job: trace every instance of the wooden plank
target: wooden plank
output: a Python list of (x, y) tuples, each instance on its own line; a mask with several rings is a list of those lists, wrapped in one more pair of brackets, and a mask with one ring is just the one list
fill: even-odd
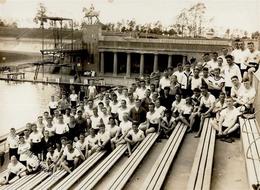
[(82, 167), (78, 169), (78, 168), (73, 171), (72, 173), (67, 176), (54, 187), (53, 190), (58, 189), (64, 189), (69, 188), (78, 180), (92, 167), (93, 167), (95, 163), (101, 159), (105, 154), (107, 152), (103, 151), (101, 152), (97, 152), (92, 155), (86, 160), (81, 164)]
[(213, 163), (214, 154), (215, 142), (216, 134), (216, 130), (211, 127), (213, 126), (209, 126), (212, 128), (211, 133), (209, 149), (207, 161), (205, 171), (203, 183), (203, 188), (201, 189), (206, 190), (210, 190), (211, 182), (212, 171)]
[(94, 183), (99, 181), (108, 171), (116, 162), (124, 153), (127, 149), (126, 145), (120, 145), (111, 153), (107, 156), (105, 160), (104, 160), (83, 180), (74, 188), (77, 190), (87, 189), (88, 185), (91, 185), (91, 183)]
[(154, 177), (158, 169), (161, 164), (165, 164), (162, 161), (166, 154), (170, 148), (170, 147), (173, 143), (178, 131), (180, 130), (181, 122), (179, 122), (173, 131), (170, 137), (167, 141), (167, 142), (164, 147), (162, 151), (160, 152), (159, 156), (149, 173), (145, 180), (145, 181), (141, 189), (148, 189), (149, 186), (152, 186), (151, 183), (154, 179)]
[(114, 177), (111, 181), (111, 183), (107, 186), (109, 187), (113, 185), (117, 182), (117, 178), (121, 176), (124, 171), (128, 166), (130, 162), (138, 156), (139, 152), (141, 152), (145, 146), (146, 148), (148, 144), (151, 140), (153, 136), (153, 134), (148, 134), (148, 136), (146, 136), (146, 137), (137, 148), (124, 164), (123, 164), (114, 176)]
[(249, 134), (250, 145), (252, 152), (251, 151), (252, 155), (252, 158), (253, 160), (256, 173), (257, 182), (259, 183), (260, 181), (260, 154), (259, 150), (260, 151), (259, 147), (257, 147), (256, 142), (256, 140), (259, 136), (259, 134), (255, 132), (256, 130), (256, 126), (252, 119), (249, 120), (249, 125), (252, 132), (253, 133)]
[[(248, 133), (248, 128), (249, 127), (245, 126), (243, 128), (245, 132), (244, 133), (241, 127), (241, 133), (243, 148), (245, 157), (246, 165), (247, 174), (250, 188), (251, 190), (251, 185), (258, 181), (255, 174), (254, 167), (252, 160), (248, 159), (247, 160), (246, 152), (248, 148), (249, 144)], [(247, 123), (248, 121), (242, 118), (239, 118), (240, 126), (247, 125)]]
[(49, 176), (50, 176), (50, 173), (48, 172), (43, 172), (43, 174), (41, 175), (38, 174), (39, 176), (38, 175), (36, 179), (36, 177), (31, 180), (24, 185), (23, 185), (20, 187), (16, 189), (20, 190), (24, 190), (22, 189), (30, 190), (37, 186), (38, 184)]
[(208, 121), (208, 118), (206, 118), (203, 125), (203, 128), (199, 143), (198, 144), (198, 145), (195, 156), (191, 171), (189, 179), (187, 186), (187, 190), (193, 190), (195, 187), (198, 173), (199, 165), (200, 167), (201, 155), (202, 157), (201, 153), (203, 149), (207, 130), (208, 128), (207, 129), (206, 125)]
[(210, 139), (212, 128), (213, 127), (209, 126), (209, 119), (206, 123), (206, 126), (208, 129), (206, 133), (206, 137), (204, 142), (204, 146), (202, 151), (202, 155), (200, 163), (200, 167), (199, 167), (197, 179), (195, 189), (202, 189), (202, 187), (204, 176), (206, 164), (209, 150), (210, 140)]
[(38, 180), (37, 179), (42, 177), (45, 173), (46, 172), (42, 172), (38, 173), (32, 178), (24, 182), (24, 183), (14, 189), (20, 190), (23, 189), (27, 189), (25, 187), (30, 183), (35, 183), (33, 182)]
[(63, 177), (68, 173), (64, 170), (59, 170), (57, 171), (50, 176), (40, 184), (36, 187), (33, 189), (36, 190), (49, 189), (55, 184)]
[(21, 180), (19, 180), (15, 182), (6, 188), (4, 189), (9, 190), (13, 190), (22, 185), (22, 184), (36, 176), (36, 174), (32, 174), (34, 175), (30, 175), (22, 177)]
[(117, 178), (117, 182), (119, 183), (114, 183), (114, 185), (109, 187), (109, 189), (115, 189), (119, 190), (123, 189), (123, 188), (134, 172), (135, 170), (141, 162), (147, 153), (155, 142), (159, 135), (156, 133), (154, 133), (151, 139), (147, 144), (148, 144), (148, 146), (144, 147), (135, 158), (130, 162), (128, 164), (127, 168), (124, 169), (122, 174)]
[(154, 189), (161, 189), (162, 185), (163, 185), (164, 179), (165, 179), (169, 169), (176, 154), (178, 149), (185, 134), (187, 129), (187, 126), (185, 125), (183, 125), (182, 130), (177, 140), (175, 145), (174, 146), (174, 147), (170, 153), (170, 157), (168, 157), (167, 161), (166, 159), (166, 163), (167, 164), (163, 165), (163, 169), (160, 176), (159, 177), (157, 181), (156, 185)]

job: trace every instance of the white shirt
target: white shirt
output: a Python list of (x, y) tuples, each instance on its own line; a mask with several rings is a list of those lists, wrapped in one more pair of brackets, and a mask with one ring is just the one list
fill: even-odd
[(136, 91), (136, 95), (137, 95), (139, 99), (141, 99), (145, 98), (145, 93), (147, 89), (145, 88), (137, 88)]
[(110, 105), (111, 107), (111, 113), (118, 113), (119, 105), (120, 107), (119, 100), (115, 105), (113, 101)]
[(160, 85), (161, 89), (164, 89), (166, 87), (170, 87), (170, 81), (171, 83), (170, 78), (165, 78), (164, 76), (160, 79), (159, 83), (159, 87)]
[(253, 103), (256, 95), (256, 91), (255, 88), (251, 87), (248, 89), (247, 90), (243, 84), (242, 84), (238, 91), (238, 99), (245, 104)]
[(86, 144), (85, 143), (85, 139), (83, 143), (79, 140), (78, 141), (74, 143), (74, 148), (75, 148), (82, 151), (85, 150)]
[(33, 170), (37, 169), (39, 166), (40, 162), (37, 156), (33, 155), (32, 157), (28, 157), (27, 161), (27, 165), (31, 167), (32, 169), (33, 167)]
[(26, 169), (26, 168), (23, 164), (18, 161), (16, 165), (14, 165), (10, 162), (8, 165), (7, 170), (12, 173), (17, 174), (21, 171), (25, 171)]
[(41, 132), (37, 131), (36, 133), (34, 132), (31, 133), (29, 137), (32, 143), (40, 143), (43, 136)]
[(78, 95), (76, 94), (71, 94), (69, 97), (71, 101), (77, 101)]
[(181, 107), (185, 104), (185, 100), (183, 99), (181, 99), (180, 103), (179, 101), (178, 103), (176, 99), (172, 104), (173, 112), (177, 112), (176, 111), (180, 112), (181, 111)]
[(118, 110), (118, 115), (119, 121), (122, 121), (123, 120), (123, 116), (125, 113), (129, 113), (130, 109), (127, 108), (129, 107), (124, 108), (120, 107)]
[(222, 126), (229, 127), (230, 127), (230, 124), (234, 124), (236, 121), (239, 114), (240, 116), (240, 113), (238, 109), (234, 107), (233, 108), (231, 111), (229, 108), (227, 108), (225, 109), (220, 112), (220, 117), (224, 119), (223, 124), (222, 122)]
[(122, 123), (121, 121), (119, 126), (121, 129), (122, 134), (125, 135), (130, 129), (131, 131), (132, 126), (132, 122), (128, 121), (124, 122), (126, 121), (122, 121)]
[(231, 53), (231, 54), (234, 58), (234, 62), (237, 63), (241, 63), (239, 62), (240, 60), (239, 56), (240, 58), (241, 49), (234, 49)]
[(96, 87), (94, 86), (88, 86), (88, 90), (90, 95), (94, 95), (95, 91), (96, 91)]
[(211, 85), (213, 88), (213, 89), (217, 90), (221, 90), (221, 84), (225, 83), (225, 81), (223, 77), (221, 77), (218, 79), (217, 79), (214, 77), (210, 77), (209, 81)]
[(52, 102), (49, 102), (49, 108), (53, 109), (57, 109), (58, 107), (58, 102), (54, 101), (50, 101)]
[(248, 51), (248, 53), (246, 59), (247, 64), (248, 63), (252, 62), (253, 63), (259, 63), (260, 59), (260, 51), (256, 50), (255, 50), (252, 52)]
[(171, 75), (175, 75), (176, 76), (179, 83), (181, 83), (182, 79), (183, 75), (182, 77), (183, 73), (183, 70), (182, 72), (178, 71), (176, 71)]
[(148, 113), (147, 111), (146, 117), (149, 121), (151, 124), (159, 124), (160, 117), (161, 117), (160, 113), (155, 111), (152, 113), (149, 111)]
[(209, 96), (207, 98), (204, 96), (201, 97), (201, 104), (204, 105), (206, 106), (204, 107), (211, 108), (209, 107), (213, 106), (213, 104), (214, 104), (216, 100), (214, 96), (211, 94), (209, 94)]
[(105, 131), (105, 133), (101, 133), (103, 134), (99, 133), (97, 134), (97, 138), (99, 142), (101, 142), (99, 141), (105, 142), (110, 139), (110, 132), (109, 131)]
[(239, 60), (238, 60), (240, 64), (240, 68), (244, 70), (248, 67), (245, 65), (245, 63), (247, 59), (248, 53), (249, 55), (249, 50), (247, 49), (244, 50), (242, 51), (243, 50), (240, 51), (239, 56)]
[(188, 74), (185, 70), (182, 74), (182, 81), (180, 82), (182, 86), (180, 87), (183, 89), (187, 89), (188, 87), (189, 82), (191, 78), (193, 75), (192, 71), (191, 70)]
[(212, 58), (209, 62), (208, 61), (206, 67), (210, 68), (208, 69), (211, 70), (215, 67), (216, 67), (217, 64), (218, 66), (218, 62), (213, 60)]
[(60, 124), (58, 123), (53, 126), (55, 130), (55, 133), (60, 135), (65, 133), (69, 131), (69, 129), (67, 124)]
[(197, 78), (192, 77), (191, 80), (191, 90), (194, 90), (196, 88), (200, 88), (202, 84), (202, 80), (201, 77)]
[(63, 153), (64, 156), (66, 156), (66, 160), (70, 161), (74, 161), (73, 160), (81, 155), (79, 151), (80, 150), (78, 150), (74, 148), (73, 152), (69, 152), (68, 149), (65, 149)]
[(47, 153), (46, 158), (47, 160), (51, 160), (53, 162), (57, 161), (59, 157), (60, 153), (60, 151), (59, 153), (56, 149), (53, 154), (52, 156), (50, 152)]
[(7, 138), (7, 143), (9, 146), (9, 148), (13, 149), (18, 148), (18, 143), (19, 141), (18, 136), (16, 136), (14, 137), (9, 135)]
[(136, 134), (132, 129), (128, 132), (129, 136), (130, 134), (132, 138), (132, 141), (136, 142), (139, 141), (145, 137), (144, 134), (145, 133), (141, 130), (138, 130), (138, 132)]
[(97, 144), (97, 140), (98, 142), (96, 135), (94, 138), (90, 135), (88, 135), (85, 139), (85, 145), (88, 145), (89, 147), (93, 147)]
[(232, 87), (232, 84), (231, 77), (236, 76), (237, 76), (240, 82), (241, 82), (242, 78), (241, 74), (240, 69), (236, 64), (234, 64), (231, 66), (227, 65), (224, 70), (225, 86), (228, 87)]
[(20, 155), (19, 160), (22, 161), (26, 161), (27, 157), (28, 159), (27, 153), (28, 149), (29, 151), (31, 147), (30, 145), (31, 144), (26, 142), (22, 144), (19, 144), (18, 149), (18, 154)]
[(185, 103), (185, 104), (182, 105), (181, 108), (180, 108), (184, 115), (189, 114), (191, 114), (193, 109), (193, 106), (191, 105), (189, 105)]
[(166, 109), (164, 106), (160, 106), (159, 108), (155, 107), (155, 112), (157, 112), (162, 118), (164, 115), (164, 113)]
[(91, 123), (92, 128), (97, 129), (99, 129), (98, 124), (99, 126), (100, 122), (101, 117), (97, 116), (99, 117), (97, 117), (93, 115), (93, 116), (90, 117)]

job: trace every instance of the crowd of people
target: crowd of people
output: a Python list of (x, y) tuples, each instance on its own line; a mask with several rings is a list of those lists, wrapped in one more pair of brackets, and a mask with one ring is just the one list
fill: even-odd
[(141, 77), (129, 86), (118, 86), (116, 90), (112, 89), (108, 91), (97, 94), (97, 90), (92, 80), (88, 87), (82, 86), (77, 94), (73, 86), (69, 94), (62, 93), (61, 97), (52, 96), (48, 106), (49, 110), (40, 115), (35, 123), (27, 123), (24, 131), (18, 135), (13, 127), (10, 131), (10, 134), (7, 139), (10, 162), (7, 169), (7, 175), (1, 180), (1, 184), (11, 183), (22, 176), (37, 172), (42, 169), (53, 172), (61, 167), (70, 172), (91, 155), (95, 152), (104, 150), (110, 152), (121, 144), (127, 144), (129, 156), (133, 150), (149, 133), (159, 133), (159, 139), (168, 138), (179, 121), (188, 126), (187, 133), (195, 133), (196, 138), (200, 137), (205, 118), (213, 118), (211, 125), (217, 132), (217, 137), (226, 142), (231, 143), (234, 137), (239, 135), (238, 117), (246, 113), (254, 113), (253, 103), (257, 92), (252, 85), (252, 74), (257, 71), (260, 60), (260, 52), (254, 48), (254, 44), (249, 42), (246, 49), (243, 40), (237, 40), (232, 51), (223, 47), (221, 56), (217, 52), (203, 53), (201, 62), (193, 58), (183, 64), (179, 63), (176, 68), (169, 67), (159, 77), (157, 73), (152, 73), (150, 77)]

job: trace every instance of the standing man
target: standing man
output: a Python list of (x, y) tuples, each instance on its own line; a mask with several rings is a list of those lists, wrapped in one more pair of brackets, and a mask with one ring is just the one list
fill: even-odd
[(230, 79), (234, 76), (237, 76), (240, 82), (242, 80), (241, 71), (240, 73), (240, 68), (234, 63), (233, 56), (229, 55), (228, 55), (224, 58), (226, 58), (227, 64), (228, 64), (224, 70), (225, 85), (225, 89), (227, 96), (230, 96), (231, 92), (232, 84), (232, 80)]

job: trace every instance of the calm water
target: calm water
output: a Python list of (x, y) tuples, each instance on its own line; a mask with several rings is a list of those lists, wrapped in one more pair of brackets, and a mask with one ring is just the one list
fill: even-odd
[(48, 103), (52, 94), (58, 96), (60, 92), (60, 87), (56, 85), (49, 85), (26, 83), (19, 83), (0, 81), (0, 136), (8, 133), (11, 127), (18, 128), (25, 126), (26, 123), (36, 121), (38, 115), (43, 113), (46, 110), (48, 110)]

